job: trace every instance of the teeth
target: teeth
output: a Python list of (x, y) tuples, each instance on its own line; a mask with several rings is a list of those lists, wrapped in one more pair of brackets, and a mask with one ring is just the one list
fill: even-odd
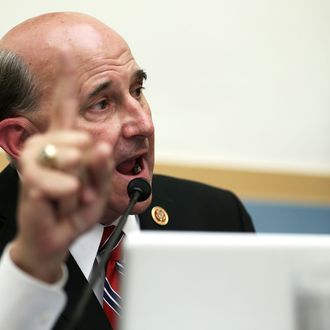
[(134, 175), (139, 174), (142, 170), (139, 164), (135, 164), (134, 168), (133, 169), (133, 173)]

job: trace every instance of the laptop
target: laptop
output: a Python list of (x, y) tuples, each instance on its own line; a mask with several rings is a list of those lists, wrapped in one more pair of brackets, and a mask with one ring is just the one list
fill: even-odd
[[(315, 308), (327, 299), (330, 301), (330, 236), (322, 235), (251, 234), (164, 232), (143, 231), (129, 236), (124, 246), (125, 264), (125, 275), (122, 283), (123, 309), (120, 330), (162, 330), (177, 329), (202, 330), (207, 329), (240, 330), (285, 330), (306, 329), (308, 322), (314, 322), (321, 317)], [(330, 303), (324, 317), (330, 320)], [(315, 324), (311, 329), (317, 329)]]

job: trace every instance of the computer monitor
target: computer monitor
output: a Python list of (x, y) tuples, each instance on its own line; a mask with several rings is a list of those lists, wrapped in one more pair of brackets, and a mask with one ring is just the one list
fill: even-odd
[[(327, 281), (330, 298), (330, 236), (316, 235), (196, 233), (180, 232), (143, 232), (129, 236), (124, 247), (126, 269), (122, 284), (123, 304), (123, 312), (120, 325), (122, 330), (166, 330), (170, 329), (209, 330), (213, 329), (234, 330), (290, 330), (297, 329), (297, 305), (300, 309), (300, 321), (306, 324), (306, 318), (311, 317), (306, 309), (312, 306), (304, 298), (318, 292), (314, 286)], [(321, 278), (313, 280), (319, 270)]]

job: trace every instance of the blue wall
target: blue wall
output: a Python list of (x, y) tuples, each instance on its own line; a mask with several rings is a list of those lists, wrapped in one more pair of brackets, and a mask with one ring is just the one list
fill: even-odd
[(330, 234), (330, 206), (323, 206), (300, 204), (265, 202), (250, 200), (243, 200), (244, 203), (253, 220), (257, 232), (299, 233)]

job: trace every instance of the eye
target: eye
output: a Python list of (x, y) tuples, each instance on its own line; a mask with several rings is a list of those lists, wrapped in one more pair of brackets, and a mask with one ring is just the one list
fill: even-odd
[(134, 98), (139, 99), (140, 99), (140, 98), (142, 94), (142, 92), (145, 88), (142, 86), (140, 86), (132, 90), (131, 94)]
[(90, 107), (90, 110), (93, 111), (100, 111), (105, 110), (111, 107), (111, 103), (106, 99), (104, 99), (100, 101)]

